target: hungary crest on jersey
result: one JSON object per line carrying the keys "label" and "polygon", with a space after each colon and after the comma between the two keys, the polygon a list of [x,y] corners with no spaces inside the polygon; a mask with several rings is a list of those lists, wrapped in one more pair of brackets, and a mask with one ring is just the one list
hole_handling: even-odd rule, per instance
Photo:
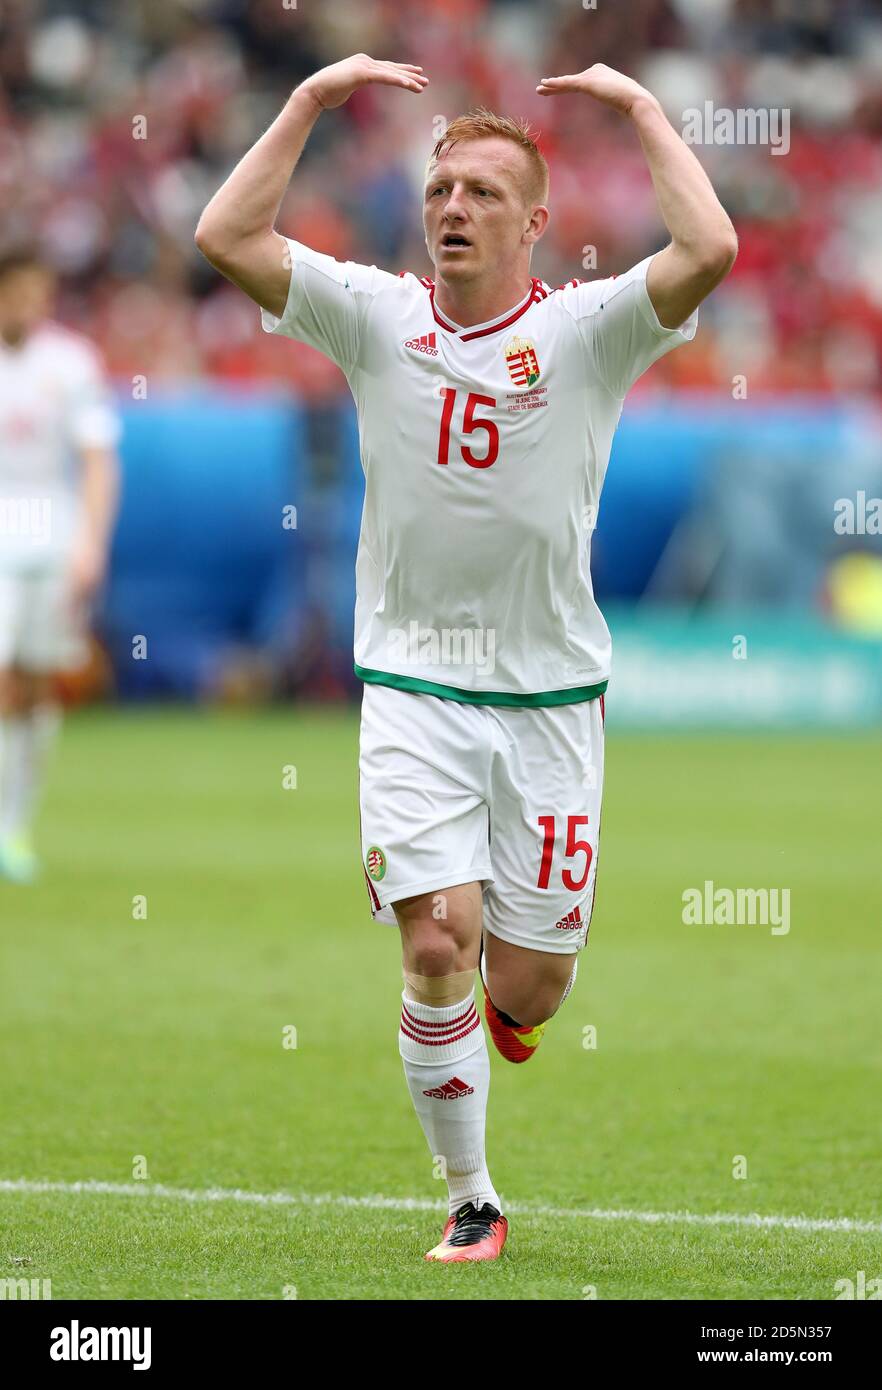
{"label": "hungary crest on jersey", "polygon": [[511,379],[517,387],[532,387],[539,379],[540,371],[534,343],[530,339],[514,336],[505,347],[505,359]]}

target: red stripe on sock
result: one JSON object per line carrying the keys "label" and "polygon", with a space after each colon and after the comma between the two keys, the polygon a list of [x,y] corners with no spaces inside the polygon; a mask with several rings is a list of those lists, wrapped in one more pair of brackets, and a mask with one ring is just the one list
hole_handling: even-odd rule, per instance
{"label": "red stripe on sock", "polygon": [[445,1046],[458,1041],[467,1036],[479,1026],[480,1020],[476,1013],[473,1020],[461,1032],[449,1037],[430,1039],[420,1037],[411,1032],[406,1026],[403,1017],[400,1024],[400,1031],[408,1038],[424,1046]]}
{"label": "red stripe on sock", "polygon": [[402,1028],[407,1028],[411,1035],[420,1041],[424,1041],[428,1045],[443,1045],[459,1036],[463,1036],[463,1030],[471,1027],[478,1018],[477,1012],[473,1011],[462,1023],[441,1033],[431,1033],[420,1029],[419,1025],[407,1020],[402,1015],[401,1024]]}
{"label": "red stripe on sock", "polygon": [[443,1022],[433,1022],[421,1020],[412,1015],[404,1004],[402,1008],[402,1013],[412,1025],[425,1029],[453,1029],[477,1009],[473,1000],[469,1007],[459,1015],[450,1020]]}

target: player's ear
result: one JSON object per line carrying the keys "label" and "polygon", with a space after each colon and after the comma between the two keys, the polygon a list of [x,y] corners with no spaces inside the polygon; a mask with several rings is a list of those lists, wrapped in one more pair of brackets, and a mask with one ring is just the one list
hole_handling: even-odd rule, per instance
{"label": "player's ear", "polygon": [[532,244],[538,242],[544,234],[550,219],[550,214],[547,208],[542,205],[536,205],[530,211],[529,220],[524,231],[525,238]]}

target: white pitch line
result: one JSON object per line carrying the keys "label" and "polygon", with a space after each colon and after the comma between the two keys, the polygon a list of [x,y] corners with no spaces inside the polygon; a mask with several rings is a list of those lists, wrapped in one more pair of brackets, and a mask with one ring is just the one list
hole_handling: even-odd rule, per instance
{"label": "white pitch line", "polygon": [[[231,1202],[252,1205],[436,1212],[446,1207],[441,1201],[421,1198],[396,1198],[379,1195],[355,1196],[332,1194],[295,1194],[283,1192],[267,1193],[215,1187],[200,1189],[181,1188],[146,1182],[118,1183],[102,1181],[50,1181],[19,1179],[0,1179],[0,1193],[88,1195],[167,1199],[193,1203]],[[506,1211],[526,1217],[553,1219],[585,1219],[603,1222],[633,1222],[652,1225],[681,1224],[700,1226],[731,1226],[758,1229],[786,1229],[812,1233],[839,1232],[858,1234],[882,1234],[882,1222],[865,1221],[844,1217],[835,1218],[719,1212],[706,1214],[683,1211],[658,1212],[628,1209],[566,1208],[540,1204],[517,1203],[506,1205]]]}

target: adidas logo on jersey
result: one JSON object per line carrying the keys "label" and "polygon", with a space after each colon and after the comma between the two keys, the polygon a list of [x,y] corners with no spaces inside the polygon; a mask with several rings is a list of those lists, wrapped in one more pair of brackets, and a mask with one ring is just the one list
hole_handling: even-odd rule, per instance
{"label": "adidas logo on jersey", "polygon": [[407,348],[422,353],[426,355],[435,356],[439,355],[436,343],[436,332],[431,333],[407,340],[403,345]]}
{"label": "adidas logo on jersey", "polygon": [[555,928],[566,931],[569,930],[579,930],[583,927],[584,923],[582,922],[580,908],[577,907],[555,923]]}
{"label": "adidas logo on jersey", "polygon": [[454,1076],[450,1080],[435,1088],[422,1091],[426,1097],[447,1100],[453,1100],[474,1094],[474,1088],[466,1085],[462,1080]]}

